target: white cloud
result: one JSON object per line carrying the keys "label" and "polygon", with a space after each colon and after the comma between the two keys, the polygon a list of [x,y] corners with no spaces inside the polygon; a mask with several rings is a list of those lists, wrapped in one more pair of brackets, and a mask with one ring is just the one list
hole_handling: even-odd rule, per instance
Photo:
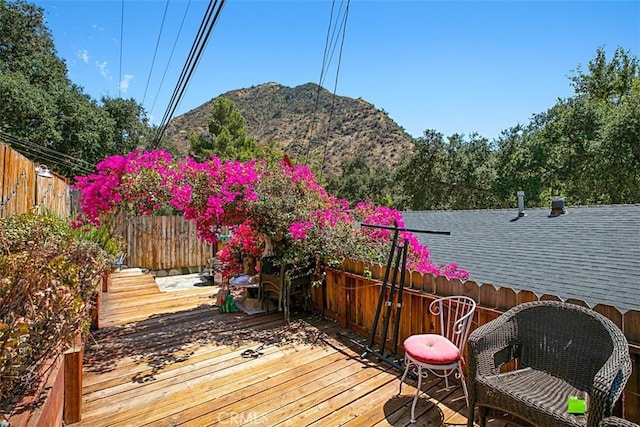
{"label": "white cloud", "polygon": [[105,29],[105,28],[100,26],[96,24],[94,24],[93,23],[92,28],[100,31],[104,31]]}
{"label": "white cloud", "polygon": [[85,64],[88,64],[89,62],[89,55],[87,50],[85,49],[81,50],[80,50],[77,55]]}
{"label": "white cloud", "polygon": [[100,62],[98,61],[97,60],[95,64],[100,71],[100,73],[103,77],[107,79],[111,79],[108,68],[107,69],[108,63],[107,61]]}
{"label": "white cloud", "polygon": [[121,82],[120,83],[120,90],[124,93],[126,93],[129,87],[130,82],[134,79],[134,75],[129,74],[125,74]]}

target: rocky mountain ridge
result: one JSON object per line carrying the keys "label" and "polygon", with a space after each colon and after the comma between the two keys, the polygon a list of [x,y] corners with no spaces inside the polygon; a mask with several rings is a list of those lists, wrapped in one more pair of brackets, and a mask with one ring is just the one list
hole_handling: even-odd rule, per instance
{"label": "rocky mountain ridge", "polygon": [[[412,138],[382,110],[360,98],[356,99],[343,96],[335,96],[312,82],[292,88],[273,82],[247,88],[234,90],[221,94],[234,102],[246,121],[249,135],[263,145],[273,138],[280,142],[283,148],[291,157],[307,156],[323,163],[329,172],[339,170],[342,160],[353,157],[358,152],[365,151],[372,164],[383,163],[395,166],[405,152],[412,150]],[[204,104],[172,120],[167,129],[166,133],[181,151],[187,154],[189,147],[189,136],[192,132],[207,133],[207,125],[215,97]]]}

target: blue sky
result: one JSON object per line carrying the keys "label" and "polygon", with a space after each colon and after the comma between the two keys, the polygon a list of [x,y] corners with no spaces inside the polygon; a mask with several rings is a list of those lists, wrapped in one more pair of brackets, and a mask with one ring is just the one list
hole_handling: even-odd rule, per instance
{"label": "blue sky", "polygon": [[[449,1],[351,0],[336,94],[361,98],[384,110],[413,136],[420,136],[425,129],[434,129],[446,134],[475,132],[494,140],[504,128],[529,121],[531,116],[553,106],[557,99],[573,95],[568,78],[580,64],[585,70],[598,47],[604,47],[609,57],[618,46],[640,57],[640,1]],[[142,103],[154,122],[159,122],[165,112],[209,2],[197,0],[150,0],[124,1],[116,0],[66,1],[40,0],[33,2],[43,8],[60,57],[66,60],[70,78],[96,100],[103,96],[133,98]],[[175,114],[182,114],[228,91],[274,81],[291,87],[319,80],[332,3],[328,0],[228,0],[196,71]],[[335,53],[323,86],[333,92],[338,58]],[[161,31],[165,6],[168,10]],[[177,35],[184,16],[184,26]],[[336,11],[342,1],[336,0]]]}

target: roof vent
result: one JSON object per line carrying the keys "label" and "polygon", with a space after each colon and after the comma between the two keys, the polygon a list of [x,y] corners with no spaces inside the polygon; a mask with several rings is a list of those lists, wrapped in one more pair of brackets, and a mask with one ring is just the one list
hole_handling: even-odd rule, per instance
{"label": "roof vent", "polygon": [[564,202],[564,197],[555,196],[553,198],[552,196],[551,210],[551,214],[550,212],[549,217],[556,217],[562,215],[566,213]]}
{"label": "roof vent", "polygon": [[518,217],[523,217],[525,216],[524,197],[524,191],[518,191],[517,193],[518,207]]}

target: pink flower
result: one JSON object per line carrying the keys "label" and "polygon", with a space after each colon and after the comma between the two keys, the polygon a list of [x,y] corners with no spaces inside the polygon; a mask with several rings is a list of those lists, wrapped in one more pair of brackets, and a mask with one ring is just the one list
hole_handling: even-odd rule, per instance
{"label": "pink flower", "polygon": [[[359,251],[369,256],[380,254],[386,258],[393,230],[379,228],[357,227],[358,223],[404,228],[404,224],[401,212],[384,206],[376,206],[369,200],[359,203],[352,209],[346,201],[329,194],[318,183],[316,178],[308,168],[301,165],[290,166],[283,161],[278,167],[268,167],[264,161],[256,160],[247,162],[231,161],[224,162],[215,156],[202,163],[189,159],[176,161],[164,149],[145,152],[138,151],[106,158],[96,166],[96,173],[77,178],[73,188],[80,190],[81,215],[71,223],[75,228],[88,224],[99,225],[102,218],[119,209],[126,209],[139,215],[151,215],[166,206],[170,206],[184,213],[186,219],[194,220],[199,238],[209,242],[217,242],[219,225],[234,227],[234,234],[223,254],[229,261],[232,270],[237,269],[237,251],[259,255],[264,245],[261,234],[281,232],[288,250],[289,261],[294,262],[322,254],[339,258],[352,255]],[[419,272],[464,278],[469,274],[454,264],[437,266],[431,261],[429,250],[410,233],[402,232],[400,238],[409,243],[408,268]]]}

